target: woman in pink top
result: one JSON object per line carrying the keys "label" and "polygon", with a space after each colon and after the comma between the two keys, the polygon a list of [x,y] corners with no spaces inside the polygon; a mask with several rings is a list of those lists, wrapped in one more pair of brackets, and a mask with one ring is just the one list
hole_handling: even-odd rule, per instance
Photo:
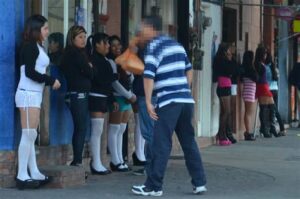
{"label": "woman in pink top", "polygon": [[221,109],[220,116],[220,120],[219,129],[218,133],[216,137],[219,145],[226,146],[236,142],[232,134],[227,133],[227,127],[230,126],[231,120],[231,85],[232,85],[231,81],[231,77],[234,72],[234,66],[232,60],[232,55],[229,46],[222,44],[219,48],[214,61],[213,65],[214,71],[216,75],[218,83],[217,92],[220,102]]}

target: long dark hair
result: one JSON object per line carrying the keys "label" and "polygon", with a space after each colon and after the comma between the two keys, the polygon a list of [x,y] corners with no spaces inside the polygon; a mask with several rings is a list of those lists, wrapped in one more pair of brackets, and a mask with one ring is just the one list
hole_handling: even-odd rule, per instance
{"label": "long dark hair", "polygon": [[253,68],[254,70],[254,52],[252,51],[246,51],[243,56],[242,66],[246,69],[251,69]]}
{"label": "long dark hair", "polygon": [[218,64],[217,65],[228,58],[226,56],[228,50],[230,47],[229,45],[222,43],[219,47],[215,57],[214,60],[214,64]]}
{"label": "long dark hair", "polygon": [[272,74],[272,79],[274,80],[278,80],[278,75],[276,70],[276,66],[273,60],[273,58],[270,52],[268,50],[265,62],[265,64],[270,65],[270,67]]}
{"label": "long dark hair", "polygon": [[41,29],[45,24],[47,21],[47,20],[44,16],[40,15],[36,14],[38,15],[33,15],[26,20],[25,26],[23,34],[23,39],[25,43],[30,42],[37,42],[41,43],[42,42]]}
{"label": "long dark hair", "polygon": [[84,27],[76,25],[72,26],[68,31],[66,41],[66,49],[71,47],[75,47],[74,45],[74,41],[75,37],[81,33],[85,33],[86,35],[86,29],[85,31]]}
{"label": "long dark hair", "polygon": [[229,45],[223,43],[221,44],[220,45],[217,51],[217,52],[213,61],[213,69],[212,67],[213,71],[212,73],[213,82],[217,82],[217,78],[218,74],[217,75],[218,71],[217,73],[218,69],[219,66],[220,68],[220,64],[221,66],[223,61],[227,59],[226,54],[227,52],[230,47]]}
{"label": "long dark hair", "polygon": [[255,59],[254,64],[255,68],[257,71],[261,71],[262,63],[263,62],[264,64],[265,60],[266,50],[264,47],[258,47],[256,50],[255,55]]}
{"label": "long dark hair", "polygon": [[90,35],[87,40],[86,49],[88,56],[91,56],[95,50],[96,48],[96,44],[99,43],[104,42],[108,42],[108,40],[109,36],[107,34],[103,33],[97,33],[93,35]]}

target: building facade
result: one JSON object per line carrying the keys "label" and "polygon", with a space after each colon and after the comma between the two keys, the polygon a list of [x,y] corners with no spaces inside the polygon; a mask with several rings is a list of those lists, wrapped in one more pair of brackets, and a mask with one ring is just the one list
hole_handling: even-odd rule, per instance
{"label": "building facade", "polygon": [[[84,26],[89,36],[94,32],[103,31],[110,35],[116,35],[120,36],[125,46],[134,35],[137,27],[143,16],[155,13],[161,16],[163,20],[163,31],[177,39],[186,49],[194,66],[193,94],[196,101],[194,123],[197,141],[201,148],[216,143],[214,138],[218,131],[219,125],[219,100],[216,94],[216,86],[212,81],[212,60],[218,47],[221,42],[231,43],[235,48],[236,59],[240,60],[245,50],[255,50],[258,44],[262,41],[263,32],[269,32],[263,28],[265,23],[272,30],[273,18],[264,20],[260,6],[246,6],[239,3],[259,4],[261,0],[216,0],[212,1],[190,0],[186,1],[176,0],[65,0],[26,0],[22,1],[16,0],[11,1],[1,0],[0,11],[5,17],[0,18],[2,26],[0,30],[0,39],[3,43],[0,47],[0,79],[5,86],[0,92],[0,128],[2,132],[0,136],[0,186],[13,186],[17,162],[17,150],[20,134],[19,116],[14,104],[14,96],[19,72],[17,54],[25,19],[32,14],[38,13],[48,17],[50,32],[61,32],[66,38],[66,34],[71,25],[78,24]],[[51,165],[66,164],[70,159],[71,150],[70,146],[73,127],[70,113],[64,102],[64,92],[63,88],[59,91],[45,90],[39,131],[38,150],[38,160],[41,165]],[[239,83],[238,95],[233,99],[236,137],[241,138],[244,130],[243,121],[243,103],[240,95],[241,87]],[[134,126],[133,116],[131,118],[128,130],[128,158],[129,162],[134,148],[133,132]],[[110,158],[106,151],[107,141],[107,133],[105,130],[102,136],[102,156],[107,164]],[[175,135],[174,140],[172,155],[182,155],[182,151]],[[54,67],[50,67],[49,73],[60,77],[59,71]],[[85,154],[86,166],[89,160],[88,146],[86,149]],[[199,61],[196,55],[201,52],[205,52]],[[268,41],[272,49],[272,42]]]}

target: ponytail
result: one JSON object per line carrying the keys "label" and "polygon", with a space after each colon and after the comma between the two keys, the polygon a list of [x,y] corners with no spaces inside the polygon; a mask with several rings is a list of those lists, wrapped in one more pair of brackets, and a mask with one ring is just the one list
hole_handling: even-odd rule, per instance
{"label": "ponytail", "polygon": [[91,57],[92,54],[94,50],[94,48],[93,41],[94,43],[93,39],[94,41],[93,35],[91,35],[87,38],[86,51],[88,56]]}

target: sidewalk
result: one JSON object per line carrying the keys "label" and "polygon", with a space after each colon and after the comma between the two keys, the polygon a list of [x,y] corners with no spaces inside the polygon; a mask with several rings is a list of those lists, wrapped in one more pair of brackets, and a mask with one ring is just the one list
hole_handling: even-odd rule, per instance
{"label": "sidewalk", "polygon": [[[254,142],[249,142],[241,141],[234,145],[227,147],[213,146],[206,148],[201,151],[207,176],[208,183],[207,185],[208,191],[205,195],[195,196],[191,194],[192,189],[187,171],[184,164],[182,157],[172,158],[169,163],[165,179],[164,194],[162,198],[192,198],[215,199],[300,199],[300,129],[291,129],[285,137],[267,139],[261,138]],[[131,173],[114,173],[107,176],[90,176],[85,186],[65,189],[44,189],[19,191],[15,189],[0,189],[0,199],[51,199],[55,198],[72,199],[115,199],[144,198],[131,194],[130,187],[134,184],[139,184],[144,182],[144,176],[135,176]]]}

